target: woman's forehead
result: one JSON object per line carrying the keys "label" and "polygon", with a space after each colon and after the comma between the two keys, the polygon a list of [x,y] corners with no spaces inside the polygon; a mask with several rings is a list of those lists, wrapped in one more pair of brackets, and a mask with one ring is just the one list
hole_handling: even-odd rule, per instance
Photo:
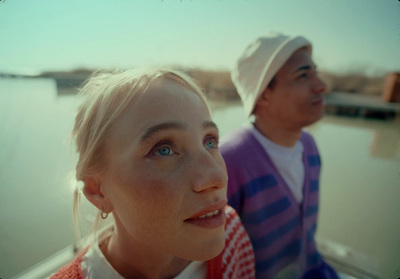
{"label": "woman's forehead", "polygon": [[[188,108],[193,107],[193,109],[197,107],[206,107],[201,98],[193,89],[174,80],[168,79],[160,79],[151,84],[138,100],[134,101],[132,105],[138,109],[137,112],[145,112],[154,117],[162,114],[173,115],[179,115],[183,112],[188,110]],[[150,109],[154,108],[154,110]]]}
{"label": "woman's forehead", "polygon": [[195,122],[202,123],[208,119],[211,119],[210,114],[206,105],[200,97],[192,90],[173,80],[166,79],[162,79],[151,84],[146,91],[142,94],[135,96],[126,109],[114,123],[112,131],[119,135],[124,133],[123,131],[128,129],[132,132],[134,131],[138,134],[152,126],[165,122],[174,122],[187,123],[188,126],[196,125]]}

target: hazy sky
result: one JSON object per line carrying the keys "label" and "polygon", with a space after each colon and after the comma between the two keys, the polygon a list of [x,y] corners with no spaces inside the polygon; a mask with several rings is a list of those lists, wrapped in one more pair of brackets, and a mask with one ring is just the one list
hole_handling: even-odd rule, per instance
{"label": "hazy sky", "polygon": [[145,0],[141,1],[129,0],[102,1],[86,0],[37,0],[0,0],[0,72],[25,73],[33,73],[48,70],[66,70],[84,67],[90,68],[119,67],[124,68],[151,65],[177,65],[219,70],[230,70],[245,47],[255,38],[270,31],[278,31],[293,35],[302,35],[313,41],[314,51],[314,59],[321,69],[339,72],[356,71],[360,70],[372,74],[395,70],[400,72],[400,1],[396,0],[212,0]]}

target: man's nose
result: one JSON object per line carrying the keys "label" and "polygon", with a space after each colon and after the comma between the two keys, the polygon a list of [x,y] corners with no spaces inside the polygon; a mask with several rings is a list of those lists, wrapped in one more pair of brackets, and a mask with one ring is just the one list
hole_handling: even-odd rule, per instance
{"label": "man's nose", "polygon": [[317,94],[323,93],[326,90],[327,86],[325,82],[317,75],[316,74],[313,83],[313,92]]}

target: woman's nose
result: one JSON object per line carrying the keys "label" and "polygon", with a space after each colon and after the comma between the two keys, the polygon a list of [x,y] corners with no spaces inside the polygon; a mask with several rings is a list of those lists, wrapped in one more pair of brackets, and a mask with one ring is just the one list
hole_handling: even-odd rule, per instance
{"label": "woman's nose", "polygon": [[195,156],[191,165],[192,171],[192,187],[195,192],[200,192],[210,190],[217,190],[222,188],[227,187],[227,183],[228,179],[226,168],[224,161],[221,155],[218,150],[212,150],[212,151],[204,149],[204,150]]}

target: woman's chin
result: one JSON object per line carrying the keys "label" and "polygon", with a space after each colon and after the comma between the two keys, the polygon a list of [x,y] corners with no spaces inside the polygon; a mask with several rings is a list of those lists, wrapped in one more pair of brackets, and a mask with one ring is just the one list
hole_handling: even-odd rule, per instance
{"label": "woman's chin", "polygon": [[197,249],[197,253],[193,255],[192,259],[190,260],[197,261],[207,261],[212,259],[216,257],[221,254],[224,249],[225,245],[225,234],[217,239],[214,240],[201,246],[201,248]]}

